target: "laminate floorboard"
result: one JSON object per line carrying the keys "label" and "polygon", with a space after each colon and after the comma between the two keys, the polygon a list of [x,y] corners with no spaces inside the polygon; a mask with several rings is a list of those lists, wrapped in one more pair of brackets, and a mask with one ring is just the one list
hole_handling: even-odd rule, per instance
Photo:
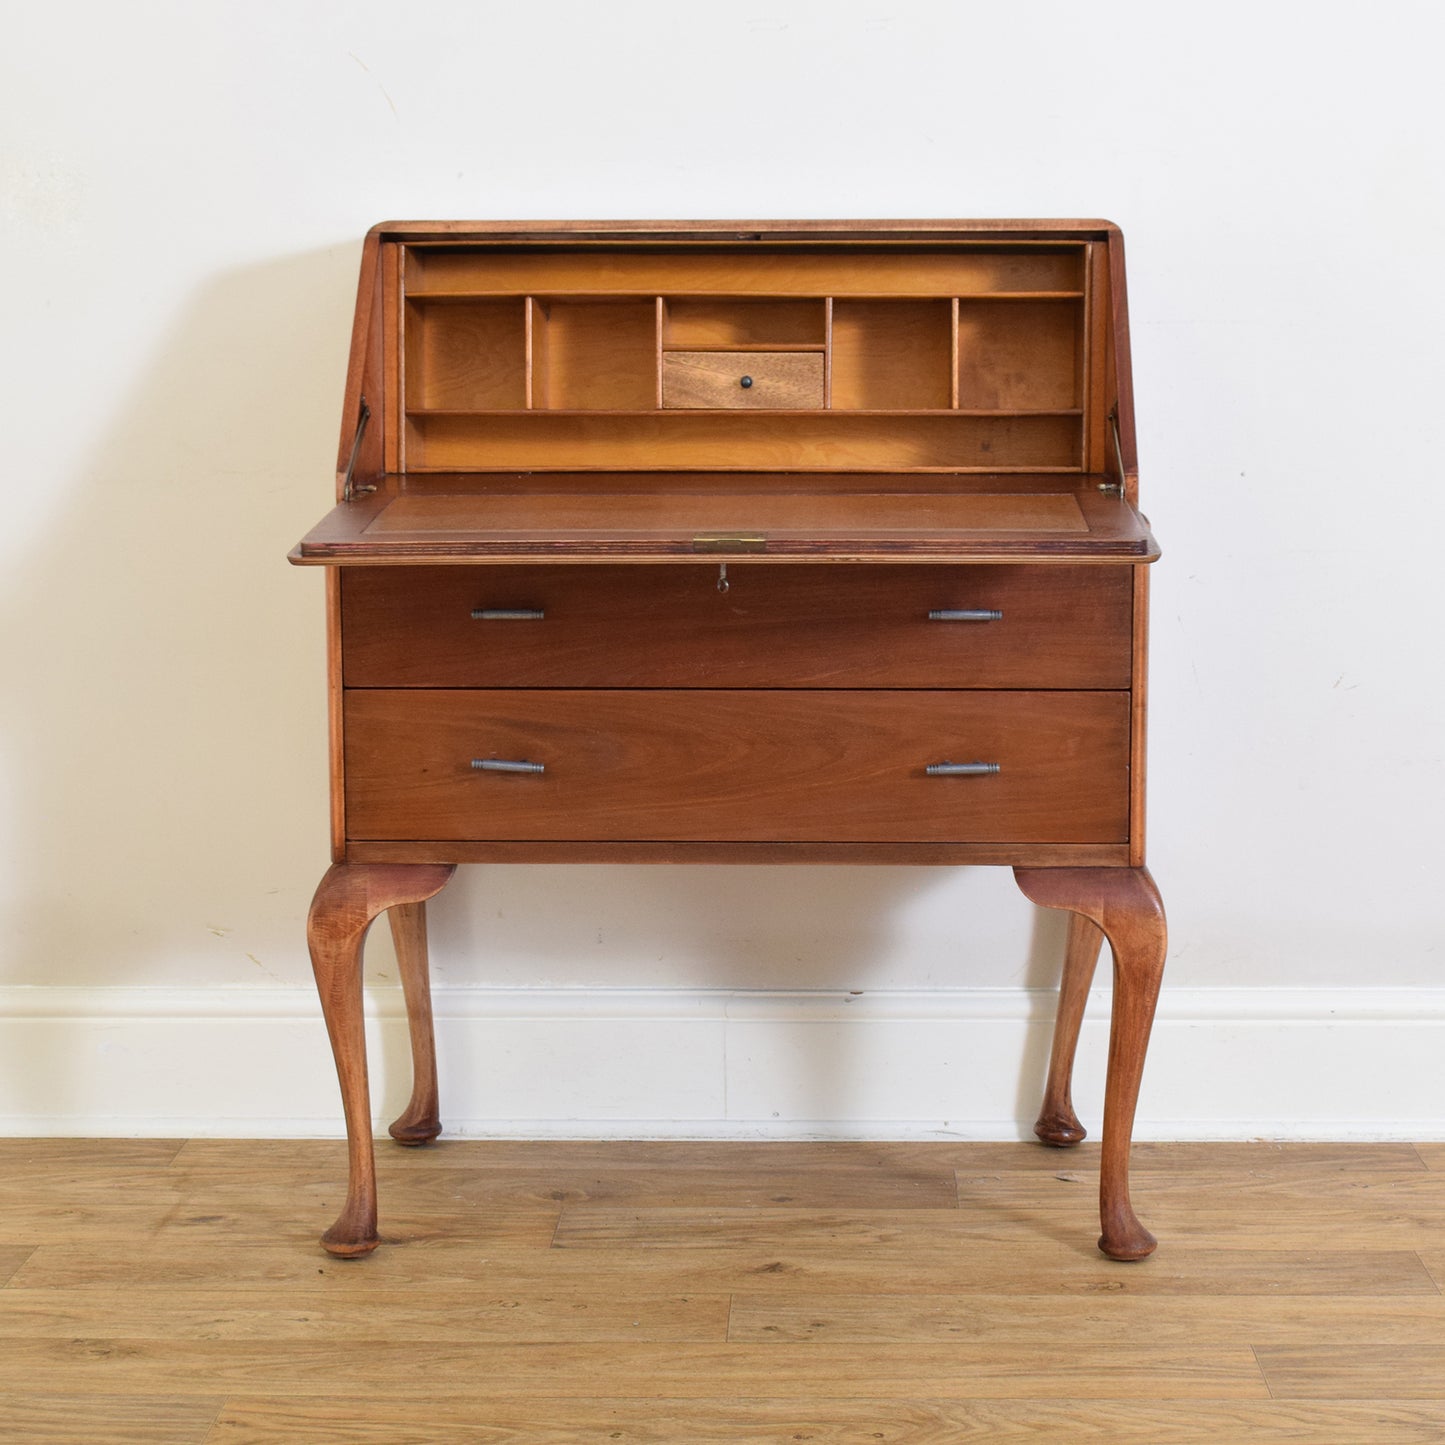
{"label": "laminate floorboard", "polygon": [[0,1286],[9,1281],[33,1252],[33,1246],[24,1246],[7,1248],[0,1244]]}
{"label": "laminate floorboard", "polygon": [[182,1398],[163,1395],[85,1395],[36,1392],[22,1390],[6,1390],[0,1399],[0,1440],[32,1442],[90,1442],[94,1445],[189,1445],[210,1435],[225,1402],[223,1398],[202,1396]]}
{"label": "laminate floorboard", "polygon": [[875,1250],[825,1239],[812,1249],[700,1243],[693,1249],[513,1247],[488,1240],[484,1222],[475,1221],[476,1237],[421,1239],[382,1234],[397,1241],[371,1258],[363,1274],[354,1263],[309,1253],[320,1229],[253,1246],[189,1236],[185,1249],[168,1240],[110,1254],[90,1244],[41,1245],[19,1267],[9,1283],[20,1288],[153,1290],[174,1293],[212,1290],[221,1279],[233,1295],[260,1293],[274,1299],[278,1288],[324,1287],[346,1298],[365,1299],[372,1290],[443,1291],[474,1288],[555,1295],[576,1290],[681,1293],[938,1293],[1036,1295],[1374,1296],[1440,1292],[1440,1286],[1414,1251],[1208,1249],[1174,1244],[1143,1269],[1106,1260],[1084,1244],[1060,1245],[1021,1229],[960,1243],[917,1235],[902,1248]]}
{"label": "laminate floorboard", "polygon": [[1425,1268],[1439,1289],[1445,1292],[1445,1250],[1438,1250],[1423,1251],[1421,1257]]}
{"label": "laminate floorboard", "polygon": [[678,1401],[554,1400],[487,1405],[430,1392],[424,1407],[376,1401],[364,1415],[335,1413],[326,1401],[252,1397],[227,1403],[206,1445],[401,1445],[654,1445],[958,1445],[989,1445],[996,1440],[1134,1445],[1232,1445],[1236,1442],[1309,1445],[1439,1445],[1442,1415],[1425,1402],[1323,1403],[1243,1401],[1121,1402],[952,1401],[925,1399],[909,1402],[869,1399],[798,1401],[717,1397]]}
{"label": "laminate floorboard", "polygon": [[338,1142],[0,1140],[0,1441],[179,1445],[307,1441],[307,1445],[571,1445],[600,1440],[628,1445],[933,1445],[1017,1439],[1141,1442],[1439,1442],[1445,1435],[1445,1154],[1441,1145],[1143,1144],[1136,1151],[1133,1198],[1162,1248],[1142,1264],[1109,1262],[1094,1249],[1098,1151],[954,1142],[897,1144],[454,1142],[414,1152],[379,1145],[384,1249],[359,1262],[329,1259],[315,1242],[342,1198],[345,1158]]}

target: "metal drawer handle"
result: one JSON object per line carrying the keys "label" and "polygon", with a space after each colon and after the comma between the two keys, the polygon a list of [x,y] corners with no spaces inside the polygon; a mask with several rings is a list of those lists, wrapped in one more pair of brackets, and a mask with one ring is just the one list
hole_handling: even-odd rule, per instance
{"label": "metal drawer handle", "polygon": [[1003,619],[1003,611],[991,609],[935,609],[928,612],[928,619],[934,621],[957,622],[986,622]]}
{"label": "metal drawer handle", "polygon": [[476,620],[496,621],[501,620],[543,620],[546,613],[541,609],[506,609],[480,608],[471,610],[471,619]]}
{"label": "metal drawer handle", "polygon": [[958,763],[945,761],[927,765],[924,772],[929,776],[973,776],[999,774],[1001,765],[991,762],[979,762]]}
{"label": "metal drawer handle", "polygon": [[522,760],[488,759],[472,759],[470,765],[473,770],[510,773],[541,774],[545,772],[545,764]]}

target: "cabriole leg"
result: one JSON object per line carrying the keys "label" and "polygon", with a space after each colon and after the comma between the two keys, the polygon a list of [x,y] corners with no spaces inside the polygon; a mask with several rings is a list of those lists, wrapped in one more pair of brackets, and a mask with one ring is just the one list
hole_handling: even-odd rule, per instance
{"label": "cabriole leg", "polygon": [[1061,1148],[1079,1144],[1088,1133],[1078,1119],[1072,1103],[1071,1084],[1077,1046],[1088,997],[1104,936],[1093,922],[1081,914],[1071,913],[1045,1094],[1034,1132],[1044,1142]]}
{"label": "cabriole leg", "polygon": [[429,972],[425,901],[395,905],[387,911],[405,997],[413,1070],[413,1089],[407,1109],[388,1127],[391,1137],[406,1146],[423,1145],[435,1140],[441,1131],[434,1031]]}
{"label": "cabriole leg", "polygon": [[1114,988],[1101,1160],[1100,1202],[1102,1233],[1098,1248],[1116,1260],[1137,1260],[1153,1252],[1157,1242],[1136,1217],[1130,1204],[1128,1172],[1131,1138],[1142,1072],[1162,977],[1167,942],[1164,909],[1153,879],[1145,868],[1016,869],[1014,875],[1025,896],[1038,905],[1069,910],[1090,919],[1110,942],[1114,960]]}
{"label": "cabriole leg", "polygon": [[397,905],[419,903],[439,892],[455,871],[450,865],[336,864],[329,869],[319,885],[308,918],[308,942],[322,1008],[337,1068],[348,1137],[349,1183],[345,1207],[321,1241],[327,1251],[342,1258],[368,1253],[378,1245],[376,1191],[362,999],[362,949],[369,926],[378,914]]}

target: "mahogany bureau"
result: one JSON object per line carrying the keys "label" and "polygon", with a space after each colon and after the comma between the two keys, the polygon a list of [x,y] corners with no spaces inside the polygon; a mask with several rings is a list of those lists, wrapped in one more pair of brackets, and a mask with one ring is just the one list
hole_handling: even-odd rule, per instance
{"label": "mahogany bureau", "polygon": [[1103,937],[1113,948],[1114,987],[1101,1168],[1102,1251],[1118,1260],[1145,1257],[1156,1245],[1129,1206],[1128,1157],[1137,1093],[1165,956],[1164,910],[1144,863],[1144,736],[1148,566],[1159,553],[1138,505],[1127,317],[1120,232],[1106,222],[388,223],[364,243],[333,509],[290,555],[326,570],[330,648],[333,861],[312,905],[308,939],[341,1085],[349,1142],[350,1194],[323,1243],[333,1255],[365,1254],[379,1242],[362,1009],[361,943],[373,918],[388,911],[406,992],[414,1066],[414,1095],[391,1135],[415,1145],[440,1133],[423,908],[461,862],[629,862],[1009,864],[1029,900],[1072,913],[1040,1138],[1062,1146],[1084,1137],[1069,1096],[1079,1023]]}

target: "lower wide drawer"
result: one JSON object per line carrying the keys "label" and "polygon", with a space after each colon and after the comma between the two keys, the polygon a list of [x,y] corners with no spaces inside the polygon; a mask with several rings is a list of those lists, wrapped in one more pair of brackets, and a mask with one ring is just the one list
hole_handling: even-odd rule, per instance
{"label": "lower wide drawer", "polygon": [[[903,842],[1123,842],[1128,834],[1129,694],[1088,692],[530,690],[349,690],[344,705],[346,834],[356,840],[642,840]],[[941,765],[996,765],[996,771],[928,772]]]}

